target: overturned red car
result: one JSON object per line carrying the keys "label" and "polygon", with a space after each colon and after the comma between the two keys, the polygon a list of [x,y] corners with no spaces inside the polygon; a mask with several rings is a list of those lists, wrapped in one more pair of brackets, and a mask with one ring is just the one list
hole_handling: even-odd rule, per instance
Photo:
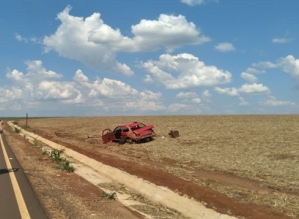
{"label": "overturned red car", "polygon": [[106,129],[102,131],[102,140],[104,144],[114,141],[114,142],[118,142],[121,144],[123,144],[127,142],[131,143],[136,142],[138,143],[144,141],[148,141],[152,140],[153,136],[155,136],[155,133],[153,129],[155,127],[152,125],[146,125],[140,122],[134,121],[134,122],[122,124],[118,126],[112,131],[110,129]]}

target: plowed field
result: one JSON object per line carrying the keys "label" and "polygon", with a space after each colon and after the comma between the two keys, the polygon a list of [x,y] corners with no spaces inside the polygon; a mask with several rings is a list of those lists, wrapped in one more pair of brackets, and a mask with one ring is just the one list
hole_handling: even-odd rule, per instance
{"label": "plowed field", "polygon": [[[246,218],[299,218],[298,208],[299,200],[299,115],[247,115],[245,116],[150,116],[128,117],[85,117],[63,118],[29,118],[26,129],[107,164],[141,177],[156,184],[166,186],[179,193],[191,197],[220,212]],[[132,121],[140,121],[146,124],[153,124],[157,135],[153,141],[137,144],[128,144],[120,145],[116,143],[103,144],[101,140],[101,131],[106,128],[113,128],[119,124]],[[168,134],[171,130],[178,130],[180,135],[178,138],[171,138]],[[19,126],[25,127],[26,120],[17,121]]]}

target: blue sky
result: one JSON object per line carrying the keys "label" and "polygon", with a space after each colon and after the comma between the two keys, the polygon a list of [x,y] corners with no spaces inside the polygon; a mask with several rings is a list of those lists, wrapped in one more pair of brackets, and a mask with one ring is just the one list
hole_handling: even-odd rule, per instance
{"label": "blue sky", "polygon": [[0,5],[0,93],[0,116],[23,116],[27,113],[31,116],[95,116],[118,115],[176,115],[277,114],[297,114],[299,110],[299,27],[298,0],[267,0],[259,1],[245,0],[241,1],[225,0],[98,0],[79,1],[60,0],[1,0]]}

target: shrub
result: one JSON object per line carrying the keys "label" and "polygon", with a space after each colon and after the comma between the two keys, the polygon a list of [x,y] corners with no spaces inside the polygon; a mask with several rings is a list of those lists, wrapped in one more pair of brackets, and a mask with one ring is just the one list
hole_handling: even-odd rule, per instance
{"label": "shrub", "polygon": [[16,133],[20,133],[21,131],[21,130],[15,127],[15,131]]}
{"label": "shrub", "polygon": [[61,156],[64,152],[64,150],[63,149],[57,150],[59,149],[53,149],[50,153],[48,152],[44,152],[43,150],[43,154],[44,153],[50,154],[49,155],[52,161],[57,163],[60,165],[57,168],[63,171],[72,172],[76,171],[75,170],[75,168],[71,165],[69,161],[62,157]]}
{"label": "shrub", "polygon": [[117,199],[117,195],[116,192],[108,193],[107,193],[104,191],[103,191],[101,196],[104,197],[108,197],[106,198],[116,200]]}

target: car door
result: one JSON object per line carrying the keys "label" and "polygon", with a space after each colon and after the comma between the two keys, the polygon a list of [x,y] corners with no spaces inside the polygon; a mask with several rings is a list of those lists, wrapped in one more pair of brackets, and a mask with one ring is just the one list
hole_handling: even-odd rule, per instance
{"label": "car door", "polygon": [[105,144],[110,142],[116,139],[115,138],[115,137],[113,132],[109,129],[106,129],[102,131],[102,142]]}

